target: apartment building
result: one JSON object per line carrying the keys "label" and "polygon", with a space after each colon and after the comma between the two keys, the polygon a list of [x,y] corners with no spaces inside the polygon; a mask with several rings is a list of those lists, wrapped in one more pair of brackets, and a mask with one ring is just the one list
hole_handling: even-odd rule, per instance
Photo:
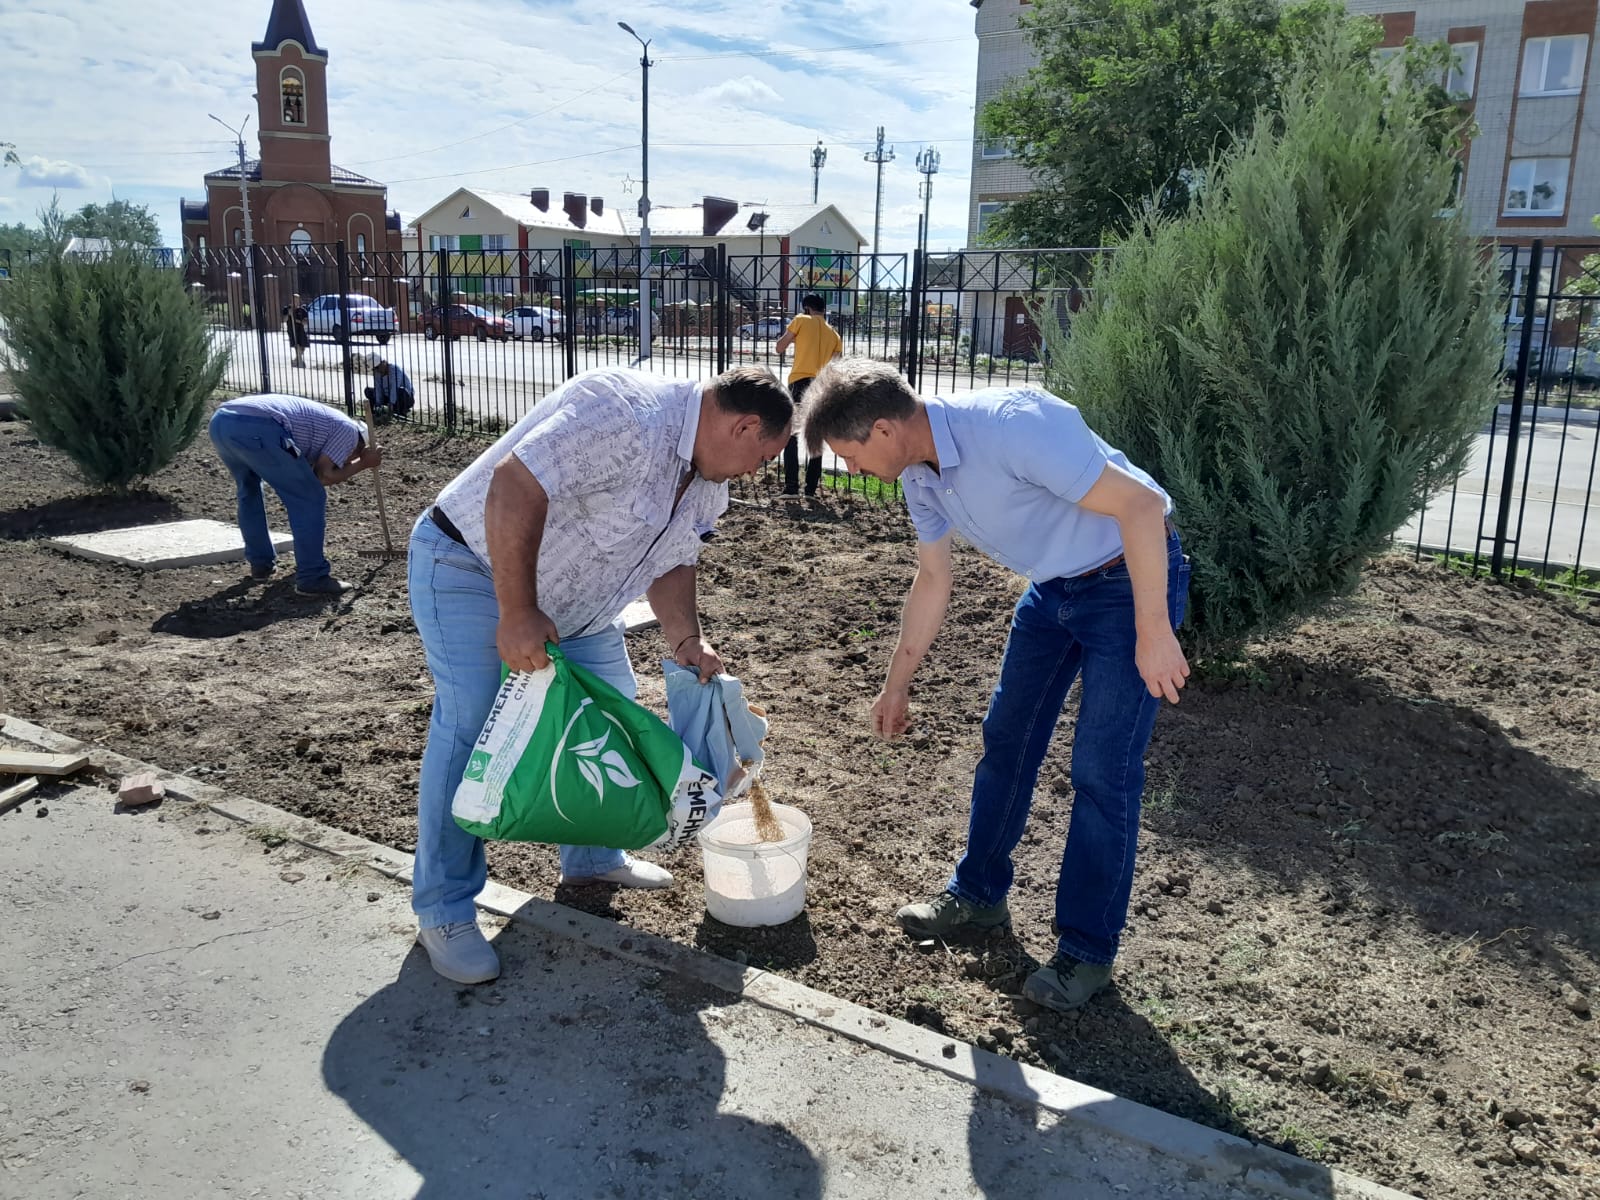
{"label": "apartment building", "polygon": [[[1348,0],[1348,10],[1377,17],[1384,30],[1379,54],[1394,53],[1410,38],[1451,44],[1458,61],[1446,84],[1470,107],[1481,130],[1466,155],[1460,197],[1473,233],[1504,245],[1528,244],[1536,237],[1555,245],[1597,241],[1592,219],[1600,210],[1600,112],[1588,113],[1586,102],[1597,70],[1593,52],[1597,28],[1597,0]],[[972,0],[979,46],[975,100],[978,112],[1007,81],[1036,63],[1030,42],[1018,23],[1030,0]],[[1034,182],[1004,146],[978,139],[973,146],[968,244],[974,245],[994,211],[1031,191]]]}
{"label": "apartment building", "polygon": [[1030,0],[969,0],[976,11],[975,26],[979,44],[977,67],[967,246],[976,247],[989,219],[1006,204],[1029,193],[1035,186],[1031,173],[1015,159],[1005,142],[983,140],[975,122],[986,104],[1009,80],[1029,70],[1038,62],[1030,40],[1020,26],[1019,18],[1030,6]]}

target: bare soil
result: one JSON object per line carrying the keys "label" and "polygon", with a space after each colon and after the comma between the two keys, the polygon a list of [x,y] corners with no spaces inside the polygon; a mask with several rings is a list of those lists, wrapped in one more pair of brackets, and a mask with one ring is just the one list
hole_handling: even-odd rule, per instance
{"label": "bare soil", "polygon": [[[702,589],[707,630],[773,723],[765,781],[774,799],[804,808],[814,823],[809,912],[777,930],[734,930],[705,917],[695,853],[670,861],[680,884],[668,894],[557,888],[555,853],[545,846],[491,846],[495,878],[758,966],[1181,1115],[1269,1142],[1430,1198],[1592,1197],[1600,1193],[1600,1049],[1586,999],[1600,1000],[1600,623],[1578,604],[1393,558],[1372,565],[1356,597],[1254,649],[1246,664],[1201,675],[1156,727],[1133,913],[1114,987],[1078,1015],[1048,1015],[1019,998],[1020,981],[1049,950],[1053,891],[1070,809],[1070,702],[1017,860],[1016,931],[975,945],[916,945],[893,924],[896,907],[940,888],[961,848],[982,719],[1020,581],[973,553],[960,553],[957,598],[917,690],[913,734],[891,745],[870,737],[866,715],[889,654],[914,552],[904,513],[839,496],[783,507],[767,479],[748,486],[705,554]],[[361,590],[334,603],[296,599],[287,570],[262,587],[233,565],[147,573],[74,559],[39,544],[49,534],[195,516],[231,519],[231,484],[203,438],[133,498],[90,497],[65,462],[16,423],[0,425],[0,708],[407,850],[432,688],[407,608],[404,565],[357,558],[382,543],[370,481],[360,477],[330,494],[329,557]],[[394,428],[383,478],[396,534],[483,445]],[[658,634],[630,639],[646,702],[661,705]]]}

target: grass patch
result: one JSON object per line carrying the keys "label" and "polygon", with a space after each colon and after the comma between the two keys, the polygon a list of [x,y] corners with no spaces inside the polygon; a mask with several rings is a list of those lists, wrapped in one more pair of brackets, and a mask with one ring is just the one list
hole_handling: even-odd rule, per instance
{"label": "grass patch", "polygon": [[1317,1135],[1291,1122],[1286,1122],[1277,1129],[1276,1139],[1282,1148],[1290,1153],[1309,1158],[1322,1158],[1326,1156],[1330,1147],[1330,1142],[1326,1137]]}
{"label": "grass patch", "polygon": [[863,475],[852,475],[832,469],[824,471],[823,484],[831,489],[878,502],[898,502],[903,498],[898,480],[888,483],[874,477]]}

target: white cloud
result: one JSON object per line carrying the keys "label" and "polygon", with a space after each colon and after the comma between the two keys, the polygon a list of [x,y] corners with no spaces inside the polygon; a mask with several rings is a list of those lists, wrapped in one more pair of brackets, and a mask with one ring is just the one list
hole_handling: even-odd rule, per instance
{"label": "white cloud", "polygon": [[99,182],[90,172],[72,162],[61,160],[49,160],[39,156],[22,157],[20,186],[27,187],[78,190],[94,188]]}
{"label": "white cloud", "polygon": [[751,109],[781,105],[782,99],[779,93],[767,84],[751,75],[747,74],[709,87],[698,93],[696,98],[716,105]]}

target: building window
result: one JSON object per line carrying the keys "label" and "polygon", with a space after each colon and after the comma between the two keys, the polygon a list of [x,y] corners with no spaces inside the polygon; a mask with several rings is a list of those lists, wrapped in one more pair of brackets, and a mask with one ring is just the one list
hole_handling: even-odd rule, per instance
{"label": "building window", "polygon": [[1520,90],[1522,96],[1575,95],[1582,89],[1588,37],[1584,35],[1528,39],[1524,46]]}
{"label": "building window", "polygon": [[364,255],[367,249],[366,236],[363,232],[356,235],[356,253]]}
{"label": "building window", "polygon": [[484,234],[482,238],[482,249],[486,251],[502,251],[507,249],[507,234]]}
{"label": "building window", "polygon": [[312,248],[312,235],[302,227],[291,231],[289,238],[289,245],[292,253],[298,258],[308,258]]}
{"label": "building window", "polygon": [[1570,160],[1566,158],[1519,158],[1511,160],[1503,211],[1504,215],[1558,215],[1564,212]]}
{"label": "building window", "polygon": [[1005,204],[1001,202],[981,202],[978,206],[977,235],[981,238],[984,234],[993,217],[1005,208]]}
{"label": "building window", "polygon": [[458,235],[443,235],[435,234],[429,236],[429,250],[434,251],[444,250],[453,251],[459,249]]}
{"label": "building window", "polygon": [[[1502,266],[1500,276],[1502,289],[1508,298],[1507,314],[1508,324],[1521,325],[1523,318],[1523,308],[1526,298],[1528,274],[1525,266],[1519,265],[1514,267]],[[1534,325],[1546,325],[1550,314],[1554,272],[1550,264],[1541,267],[1535,288],[1534,313]],[[1525,263],[1527,259],[1526,247],[1520,251],[1502,252],[1503,262],[1508,253],[1515,254]]]}
{"label": "building window", "polygon": [[305,95],[303,79],[298,71],[292,68],[285,68],[280,78],[283,123],[287,125],[305,125]]}
{"label": "building window", "polygon": [[1470,99],[1474,96],[1480,44],[1474,42],[1452,44],[1449,48],[1452,54],[1452,63],[1445,73],[1444,88],[1453,99],[1462,100]]}
{"label": "building window", "polygon": [[243,244],[243,228],[235,228],[233,235],[233,243],[235,246],[239,246]]}
{"label": "building window", "polygon": [[1399,87],[1404,77],[1404,60],[1402,56],[1404,47],[1380,47],[1372,51],[1372,60],[1375,70],[1387,80],[1391,86]]}
{"label": "building window", "polygon": [[982,140],[981,147],[981,158],[986,159],[1002,159],[1012,157],[1015,152],[1011,140],[1007,138],[991,138]]}

